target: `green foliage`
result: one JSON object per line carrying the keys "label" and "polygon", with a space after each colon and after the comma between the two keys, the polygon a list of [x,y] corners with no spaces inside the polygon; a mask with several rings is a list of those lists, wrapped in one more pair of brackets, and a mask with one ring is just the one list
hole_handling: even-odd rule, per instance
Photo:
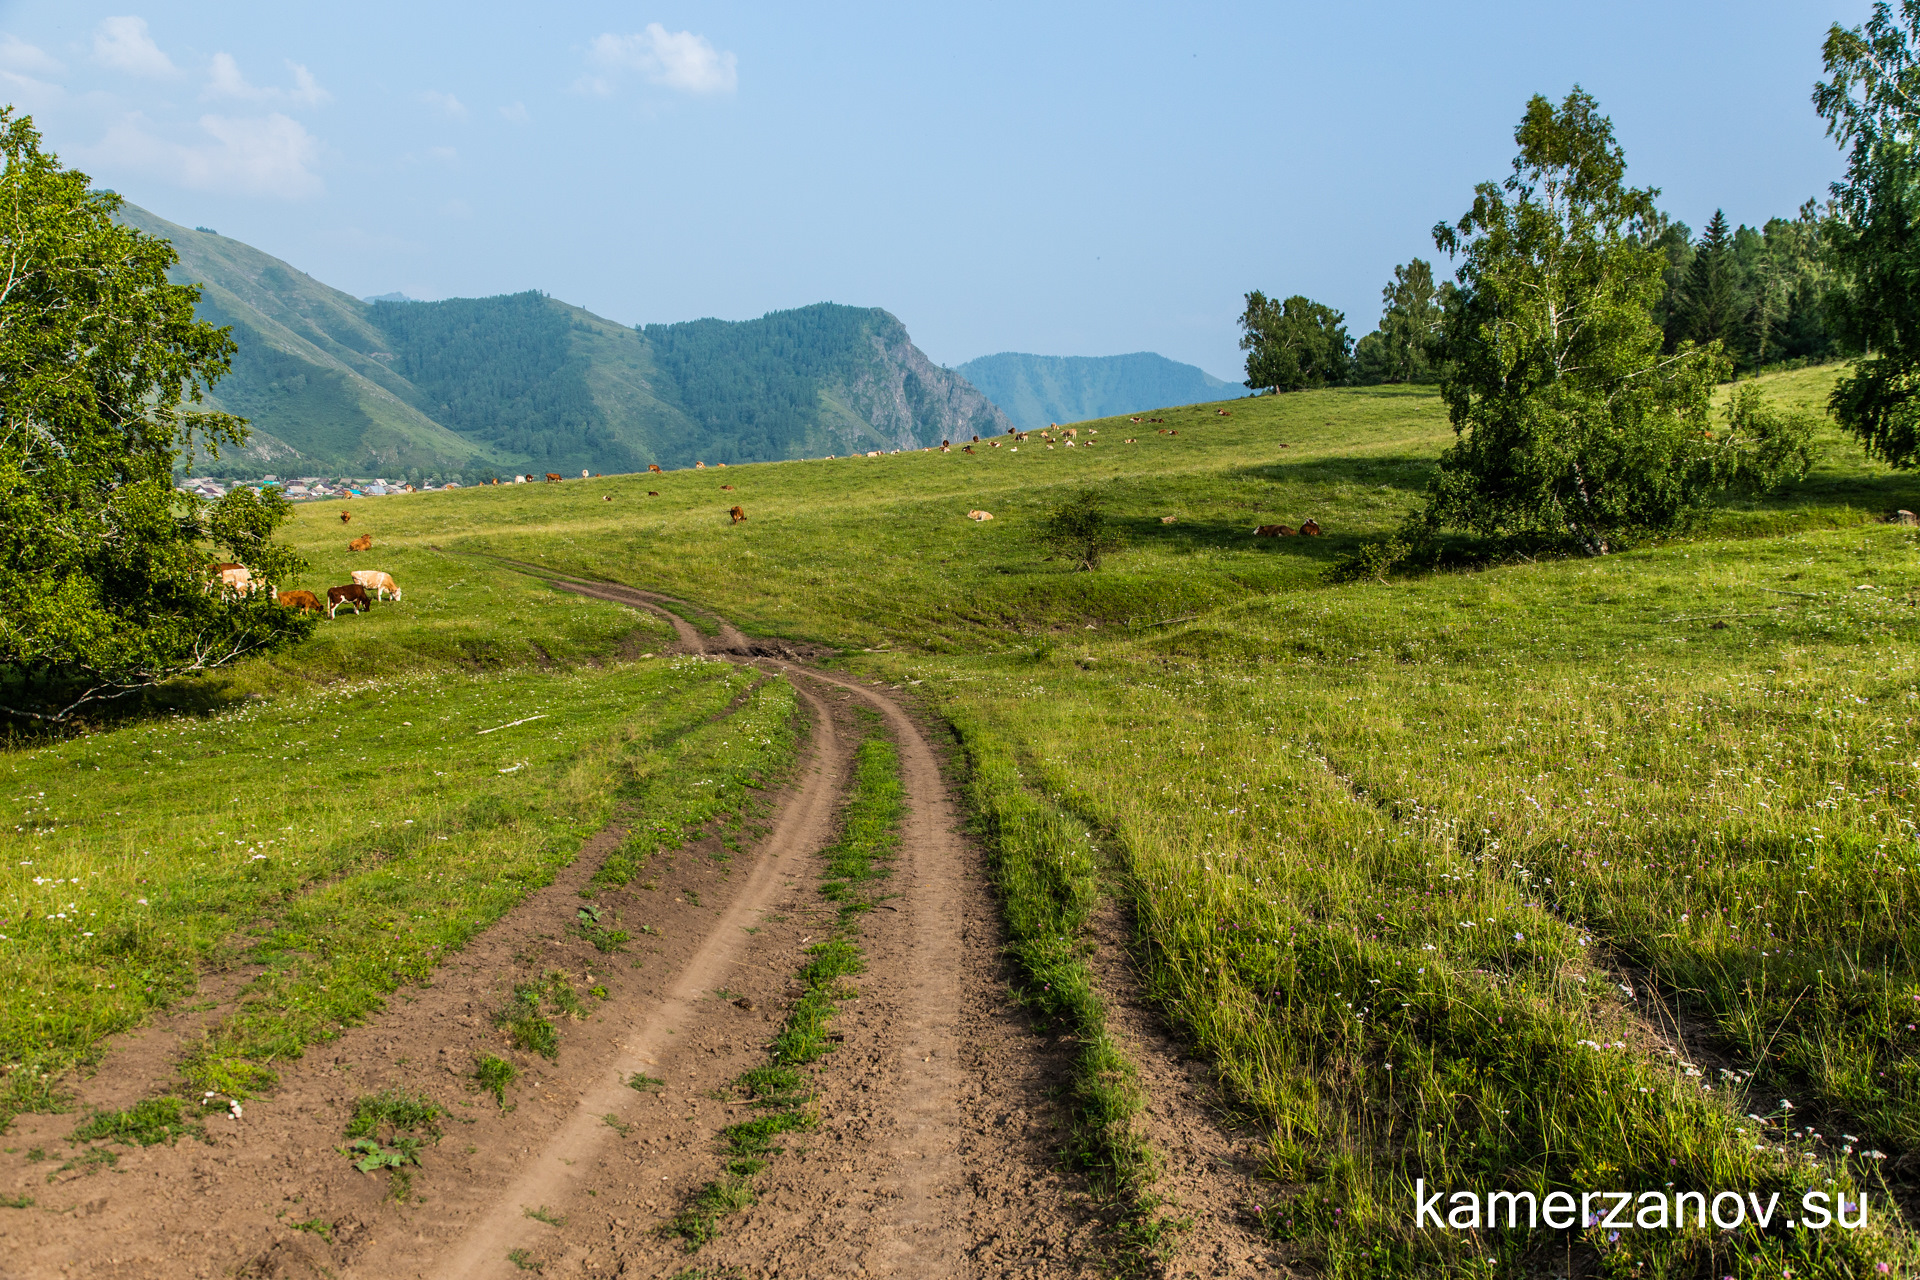
{"label": "green foliage", "polygon": [[605,910],[591,905],[584,905],[578,909],[574,926],[576,932],[603,953],[611,954],[622,950],[631,936],[627,931],[613,928],[603,922]]}
{"label": "green foliage", "polygon": [[1874,352],[1836,386],[1831,404],[1834,416],[1876,456],[1902,468],[1920,464],[1920,295],[1913,287],[1920,261],[1920,157],[1912,144],[1920,119],[1920,3],[1902,0],[1897,18],[1888,3],[1877,3],[1865,28],[1831,27],[1822,51],[1828,79],[1817,84],[1813,100],[1832,137],[1848,152],[1848,176],[1834,187],[1838,214],[1828,228],[1834,264],[1844,283],[1834,306],[1835,322],[1852,348]]}
{"label": "green foliage", "polygon": [[1269,388],[1282,392],[1342,385],[1349,379],[1352,352],[1342,313],[1298,295],[1276,302],[1257,290],[1246,295],[1244,312],[1238,320],[1243,330],[1240,348],[1248,352],[1245,385],[1255,389]]}
{"label": "green foliage", "polygon": [[345,1137],[351,1139],[374,1137],[384,1130],[390,1132],[411,1132],[417,1130],[436,1138],[440,1135],[438,1120],[447,1110],[424,1095],[398,1090],[386,1090],[377,1094],[360,1096],[356,1099],[344,1132]]}
{"label": "green foliage", "polygon": [[505,1107],[505,1090],[517,1079],[518,1069],[513,1063],[493,1055],[481,1055],[476,1062],[474,1077],[480,1087],[493,1093],[499,1106]]}
{"label": "green foliage", "polygon": [[1430,264],[1416,257],[1409,264],[1395,267],[1394,280],[1382,289],[1383,313],[1377,330],[1363,337],[1354,349],[1353,382],[1364,385],[1391,383],[1429,383],[1436,379],[1445,300],[1453,290],[1452,284],[1435,285]]}
{"label": "green foliage", "polygon": [[274,533],[293,514],[293,505],[277,487],[256,488],[237,486],[209,506],[206,516],[207,533],[214,546],[232,561],[245,565],[271,591],[275,584],[287,584],[293,576],[309,567],[307,561],[289,547],[271,541]]}
{"label": "green foliage", "polygon": [[1041,538],[1057,557],[1067,560],[1075,569],[1091,571],[1098,568],[1103,558],[1124,546],[1124,538],[1106,513],[1106,499],[1098,490],[1086,489],[1075,494],[1053,509],[1042,527]]}
{"label": "green foliage", "polygon": [[1505,183],[1481,183],[1472,208],[1457,223],[1434,228],[1438,247],[1463,256],[1460,294],[1446,321],[1447,372],[1441,386],[1459,441],[1441,457],[1423,518],[1426,532],[1454,526],[1484,537],[1567,545],[1589,554],[1605,554],[1624,532],[1677,528],[1726,483],[1707,432],[1712,385],[1727,369],[1721,349],[1687,346],[1667,357],[1649,311],[1659,292],[1665,256],[1642,235],[1653,212],[1653,191],[1624,187],[1625,160],[1594,100],[1576,88],[1559,109],[1536,96],[1515,133],[1520,152]]}
{"label": "green foliage", "polygon": [[1816,462],[1815,438],[1820,422],[1809,412],[1778,408],[1752,381],[1736,386],[1726,399],[1722,467],[1730,487],[1754,493],[1770,493],[1788,481],[1803,478]]}
{"label": "green foliage", "polygon": [[524,982],[514,985],[509,1003],[494,1015],[494,1024],[505,1029],[514,1047],[537,1053],[551,1060],[557,1059],[559,1044],[558,1032],[549,1016],[570,1017],[584,1016],[584,1008],[564,973],[554,971],[548,973],[543,981]]}
{"label": "green foliage", "polygon": [[[195,501],[172,490],[173,462],[180,448],[243,443],[247,432],[241,419],[200,409],[204,393],[227,369],[234,346],[225,332],[194,319],[195,288],[168,283],[172,247],[113,221],[120,197],[91,189],[86,175],[62,168],[27,119],[0,107],[0,230],[9,262],[9,285],[0,304],[0,712],[52,724],[187,672],[204,672],[281,647],[311,631],[311,621],[276,607],[268,596],[208,590]],[[285,565],[282,552],[266,555],[261,563]]]}
{"label": "green foliage", "polygon": [[627,1081],[628,1086],[638,1091],[647,1092],[661,1087],[666,1083],[663,1079],[643,1073],[634,1073]]}
{"label": "green foliage", "polygon": [[204,1125],[187,1115],[181,1101],[173,1096],[142,1100],[124,1111],[97,1113],[72,1132],[71,1140],[75,1142],[104,1140],[145,1147],[164,1142],[170,1145],[180,1136],[193,1136],[206,1140]]}

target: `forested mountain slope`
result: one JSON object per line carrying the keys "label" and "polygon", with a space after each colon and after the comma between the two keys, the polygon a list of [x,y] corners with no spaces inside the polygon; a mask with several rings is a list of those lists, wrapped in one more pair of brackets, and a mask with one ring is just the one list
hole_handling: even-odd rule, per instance
{"label": "forested mountain slope", "polygon": [[1150,409],[1216,401],[1246,395],[1243,385],[1219,380],[1199,368],[1147,352],[1105,357],[1061,357],[1008,353],[986,356],[958,365],[955,371],[994,400],[1021,429],[1036,429],[1054,422],[1072,422]]}
{"label": "forested mountain slope", "polygon": [[741,322],[706,320],[633,329],[536,292],[428,303],[351,297],[252,247],[210,231],[189,230],[129,204],[121,215],[131,226],[172,241],[181,256],[175,279],[202,284],[202,317],[231,327],[239,347],[231,374],[216,388],[217,405],[251,419],[255,433],[246,450],[193,468],[239,475],[318,472],[474,478],[527,470],[623,472],[706,462],[742,462],[921,445],[1008,430],[1007,417],[962,378],[929,362],[897,319],[883,310],[821,304]]}

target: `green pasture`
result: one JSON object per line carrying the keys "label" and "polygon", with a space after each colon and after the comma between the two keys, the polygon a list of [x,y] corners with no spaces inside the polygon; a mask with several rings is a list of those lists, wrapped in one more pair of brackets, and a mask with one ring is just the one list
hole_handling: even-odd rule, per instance
{"label": "green pasture", "polygon": [[[1881,514],[1920,506],[1920,481],[1873,464],[1829,430],[1815,472],[1777,496],[1727,502],[1693,532],[1592,561],[1524,561],[1381,584],[1326,586],[1329,562],[1400,521],[1451,433],[1431,390],[1376,388],[1304,393],[1082,424],[1078,441],[750,466],[397,497],[303,506],[290,528],[316,592],[360,566],[393,572],[407,599],[326,624],[301,649],[201,686],[202,711],[9,754],[21,820],[0,892],[35,932],[19,981],[34,1067],[51,1073],[230,955],[266,961],[256,1013],[303,1009],[297,1038],[324,1035],[491,916],[478,888],[329,878],[325,910],[292,905],[376,841],[415,841],[475,826],[476,789],[429,776],[453,763],[554,818],[512,849],[533,876],[558,863],[641,759],[669,772],[724,757],[748,771],[780,760],[791,693],[754,712],[770,727],[750,759],[677,728],[731,697],[739,678],[710,665],[637,660],[668,639],[657,620],[541,588],[492,556],[664,590],[758,632],[841,645],[856,668],[917,689],[950,717],[974,763],[976,803],[1037,1007],[1104,1046],[1074,936],[1102,891],[1132,908],[1144,978],[1269,1134],[1268,1169],[1243,1212],[1325,1274],[1512,1274],[1569,1244],[1553,1231],[1414,1229],[1411,1190],[1687,1189],[1867,1193],[1875,1215],[1863,1231],[1575,1231],[1606,1275],[1854,1275],[1914,1262],[1893,1205],[1912,1196],[1920,1128],[1920,959],[1914,938],[1920,542]],[[1088,1050],[1079,1154],[1141,1178],[1124,1063]],[[538,708],[543,698],[572,708],[517,778],[491,738],[432,741],[433,707]],[[1051,507],[1087,486],[1102,490],[1129,543],[1094,574],[1051,562],[1035,534]],[[161,958],[118,970],[54,914],[126,912],[136,896],[179,904]],[[324,955],[360,903],[405,945],[356,940],[358,1005],[330,1012]],[[242,1084],[278,1050],[262,1019],[240,1016],[193,1071]],[[379,804],[352,805],[326,775],[382,731],[395,741]],[[1764,379],[1776,400],[1817,409],[1836,371],[1819,367]],[[185,789],[211,766],[246,772],[244,800]],[[158,900],[137,882],[161,846],[180,888]],[[1325,537],[1254,539],[1253,526],[1312,517]],[[314,729],[343,698],[366,702],[341,740]],[[46,1082],[10,1095],[44,1106]]]}

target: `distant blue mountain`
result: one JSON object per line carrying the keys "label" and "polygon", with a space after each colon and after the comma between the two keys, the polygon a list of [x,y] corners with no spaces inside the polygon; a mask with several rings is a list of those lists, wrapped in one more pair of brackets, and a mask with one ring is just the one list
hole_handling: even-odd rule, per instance
{"label": "distant blue mountain", "polygon": [[1014,353],[989,355],[961,364],[954,370],[990,398],[1022,430],[1140,411],[1243,397],[1249,394],[1244,386],[1219,380],[1196,366],[1176,362],[1151,352],[1103,357],[1059,357]]}
{"label": "distant blue mountain", "polygon": [[409,303],[419,301],[397,291],[384,294],[367,297],[362,300],[368,303],[378,303],[382,302],[397,303]]}

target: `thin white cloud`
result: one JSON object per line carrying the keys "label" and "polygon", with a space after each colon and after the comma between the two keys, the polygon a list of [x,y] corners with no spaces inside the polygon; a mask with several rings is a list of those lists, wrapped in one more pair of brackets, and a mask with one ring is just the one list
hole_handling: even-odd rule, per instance
{"label": "thin white cloud", "polygon": [[103,19],[96,28],[93,41],[93,55],[97,61],[108,67],[145,76],[173,76],[178,70],[164,52],[160,50],[149,34],[147,21],[137,16],[118,16]]}
{"label": "thin white cloud", "polygon": [[38,77],[57,75],[65,70],[64,64],[37,47],[9,34],[0,33],[0,67],[6,70]]}
{"label": "thin white cloud", "polygon": [[291,90],[254,85],[247,81],[232,56],[220,51],[211,59],[208,84],[202,95],[204,99],[227,98],[255,102],[288,102],[312,106],[323,105],[331,100],[331,95],[318,85],[310,71],[303,65],[288,61],[286,65],[293,74],[294,86]]}
{"label": "thin white cloud", "polygon": [[738,87],[736,54],[716,50],[707,38],[688,31],[668,32],[660,23],[650,23],[642,32],[626,35],[603,33],[590,42],[587,63],[605,74],[583,78],[580,87],[602,95],[612,92],[611,77],[627,71],[637,71],[651,83],[693,94],[729,93]]}
{"label": "thin white cloud", "polygon": [[465,121],[469,115],[468,108],[453,94],[428,90],[417,94],[418,100],[428,105],[447,118]]}
{"label": "thin white cloud", "polygon": [[288,60],[287,65],[294,77],[295,87],[287,94],[292,101],[308,105],[323,105],[331,101],[331,94],[319,86],[312,74],[306,66]]}
{"label": "thin white cloud", "polygon": [[325,187],[313,169],[319,145],[300,123],[277,112],[260,117],[202,116],[198,122],[208,141],[191,146],[156,136],[145,118],[136,114],[111,127],[102,143],[92,150],[93,161],[150,172],[187,188],[295,200],[317,196]]}
{"label": "thin white cloud", "polygon": [[530,115],[524,103],[517,101],[511,104],[499,108],[499,113],[502,118],[512,123],[521,124],[527,123],[530,119]]}

